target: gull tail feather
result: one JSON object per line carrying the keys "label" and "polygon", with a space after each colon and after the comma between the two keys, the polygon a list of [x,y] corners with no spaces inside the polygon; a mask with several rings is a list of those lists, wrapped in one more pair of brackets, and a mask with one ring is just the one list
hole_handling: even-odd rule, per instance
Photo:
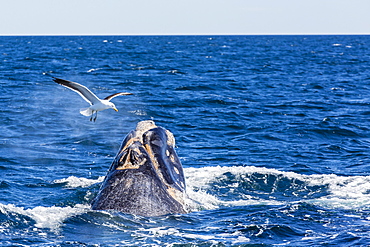
{"label": "gull tail feather", "polygon": [[85,116],[90,116],[94,113],[93,112],[90,108],[82,108],[81,110],[80,108],[80,113]]}

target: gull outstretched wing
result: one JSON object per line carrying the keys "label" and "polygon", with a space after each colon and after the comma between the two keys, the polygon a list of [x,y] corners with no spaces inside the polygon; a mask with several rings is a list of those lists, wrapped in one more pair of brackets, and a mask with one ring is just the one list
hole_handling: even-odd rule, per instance
{"label": "gull outstretched wing", "polygon": [[53,81],[72,90],[76,92],[86,101],[92,105],[97,103],[100,102],[100,99],[86,87],[78,83],[57,78],[53,78]]}

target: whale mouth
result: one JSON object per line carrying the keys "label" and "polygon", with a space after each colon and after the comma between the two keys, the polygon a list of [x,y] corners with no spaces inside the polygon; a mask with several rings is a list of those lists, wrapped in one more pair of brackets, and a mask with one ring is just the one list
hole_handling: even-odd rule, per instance
{"label": "whale mouth", "polygon": [[138,123],[136,129],[130,132],[123,141],[121,146],[110,168],[98,194],[92,204],[92,208],[99,210],[112,209],[128,213],[146,216],[155,216],[178,213],[186,213],[185,204],[185,192],[186,188],[184,175],[182,166],[175,150],[175,138],[171,132],[161,127],[155,125],[152,120],[144,121]]}
{"label": "whale mouth", "polygon": [[185,181],[182,166],[175,150],[175,138],[171,132],[161,127],[156,126],[154,122],[150,120],[138,122],[136,130],[130,132],[122,143],[120,150],[115,159],[110,170],[143,169],[154,169],[161,180],[163,184],[183,192],[185,191]]}

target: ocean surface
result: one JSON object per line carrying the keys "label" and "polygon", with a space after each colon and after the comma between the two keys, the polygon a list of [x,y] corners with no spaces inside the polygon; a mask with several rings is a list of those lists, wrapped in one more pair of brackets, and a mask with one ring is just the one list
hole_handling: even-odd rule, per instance
{"label": "ocean surface", "polygon": [[[370,36],[122,36],[6,37],[2,36],[0,43],[0,246],[238,246],[370,246]],[[142,217],[111,211],[92,211],[90,205],[124,137],[140,121],[150,119],[172,132],[176,138],[177,152],[184,168],[190,213],[157,217]],[[112,99],[119,111],[107,110],[100,112],[95,123],[79,113],[79,109],[89,106],[78,94],[53,82],[52,76],[74,81],[86,85],[101,98],[121,91],[135,94]]]}

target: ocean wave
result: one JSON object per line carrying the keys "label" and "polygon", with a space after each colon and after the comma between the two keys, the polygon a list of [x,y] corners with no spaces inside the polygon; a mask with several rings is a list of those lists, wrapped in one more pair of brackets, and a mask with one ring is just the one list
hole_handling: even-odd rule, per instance
{"label": "ocean wave", "polygon": [[[186,177],[187,191],[188,198],[187,203],[190,211],[209,210],[225,207],[256,205],[282,205],[290,203],[304,202],[327,208],[338,208],[355,210],[360,208],[365,209],[370,208],[370,176],[340,176],[332,174],[312,175],[307,175],[254,166],[217,166],[213,167],[191,168],[193,167],[184,168],[184,172]],[[103,181],[104,177],[102,176],[96,179],[91,179],[80,177],[70,176],[70,177],[53,181],[56,183],[64,184],[68,188],[86,188]]]}
{"label": "ocean wave", "polygon": [[[338,209],[353,210],[370,208],[370,176],[340,176],[332,174],[314,175],[304,175],[293,172],[286,172],[262,167],[248,166],[214,166],[216,167],[185,168],[184,172],[186,177],[188,198],[187,203],[190,211],[215,210],[224,207],[231,207],[263,205],[269,206],[302,203],[306,203],[328,209]],[[80,204],[65,207],[53,206],[48,207],[42,206],[27,209],[10,204],[0,204],[0,213],[9,216],[16,214],[28,217],[34,221],[34,226],[38,228],[58,229],[66,219],[91,211],[90,205]],[[86,188],[103,181],[103,176],[96,179],[90,179],[79,177],[71,176],[63,179],[55,180],[54,183],[63,184],[69,188]],[[248,189],[244,188],[245,193],[240,193],[240,188],[246,187],[246,183],[252,186]],[[318,196],[311,197],[299,196],[303,194],[315,194],[316,191]],[[279,180],[288,183],[279,189]],[[284,190],[289,192],[282,197],[278,194]],[[261,188],[261,184],[268,185],[269,189]],[[255,188],[255,193],[248,193]],[[19,216],[13,216],[15,221]]]}
{"label": "ocean wave", "polygon": [[[189,229],[188,231],[181,231],[175,227],[167,226],[165,227],[156,227],[145,229],[139,229],[133,233],[134,237],[141,239],[152,239],[153,237],[158,238],[169,237],[177,239],[178,242],[173,244],[178,244],[182,246],[180,239],[186,239],[190,242],[194,241],[198,241],[200,240],[205,242],[212,246],[217,246],[221,242],[228,242],[232,244],[236,244],[245,243],[250,241],[250,239],[244,236],[243,232],[221,233],[223,234],[211,233],[205,234],[206,231],[211,232],[214,230],[214,227],[208,227],[202,232],[193,232]],[[152,246],[162,246],[161,244],[149,245]],[[125,244],[129,244],[128,240]]]}
{"label": "ocean wave", "polygon": [[[255,239],[269,243],[278,236],[284,239],[296,240],[304,243],[319,239],[335,238],[331,236],[321,236],[320,230],[313,229],[308,232],[293,224],[287,224],[285,219],[293,217],[296,221],[303,220],[309,224],[315,224],[315,220],[319,221],[326,215],[321,215],[322,208],[331,209],[336,208],[353,210],[370,206],[366,187],[369,188],[370,178],[366,176],[307,175],[253,166],[214,166],[216,167],[185,168],[188,196],[193,210],[190,214],[148,218],[144,217],[124,214],[112,211],[93,211],[88,204],[77,204],[73,206],[40,206],[28,209],[10,204],[0,204],[0,216],[3,220],[0,226],[0,233],[7,238],[9,243],[13,242],[13,237],[18,236],[37,239],[51,245],[72,244],[82,246],[97,244],[97,241],[104,241],[105,245],[110,246],[117,245],[117,238],[120,245],[163,246],[169,243],[181,245],[187,243],[191,243],[195,246],[204,245],[208,246],[221,244],[232,245],[256,243]],[[91,179],[70,176],[64,179],[54,181],[72,189],[77,188],[85,188],[101,182],[103,178]],[[255,177],[261,178],[270,190],[250,195],[246,193],[242,195],[235,195],[238,191],[238,187],[246,181],[251,181],[257,185],[261,182]],[[323,188],[327,189],[328,195],[306,200],[299,196],[294,196],[294,190],[311,187],[319,190]],[[272,186],[268,180],[273,178],[278,185],[277,179],[288,181],[289,185],[284,189],[293,191],[290,195],[295,199],[286,201],[274,195],[282,188]],[[351,216],[349,211],[347,218],[359,218],[358,214]],[[262,195],[268,195],[269,199],[264,199]],[[68,241],[68,239],[78,239],[78,241]],[[234,193],[229,197],[224,194]],[[219,186],[219,191],[213,188]],[[67,236],[62,239],[58,236]]]}
{"label": "ocean wave", "polygon": [[97,179],[90,179],[81,177],[71,176],[70,177],[61,179],[54,180],[54,183],[59,184],[65,184],[66,187],[73,188],[81,187],[83,188],[88,187],[94,184],[102,182],[104,180],[104,176],[101,176]]}
{"label": "ocean wave", "polygon": [[276,205],[290,203],[302,202],[311,203],[318,206],[326,208],[337,208],[353,210],[370,208],[370,176],[340,176],[332,174],[312,175],[304,175],[293,172],[286,172],[262,167],[248,166],[217,166],[213,167],[191,168],[184,169],[190,199],[194,201],[200,208],[209,209],[217,208],[223,206],[256,205]]}
{"label": "ocean wave", "polygon": [[61,207],[53,206],[49,207],[39,206],[34,208],[26,209],[23,207],[18,207],[12,204],[5,205],[0,203],[0,213],[7,216],[15,221],[19,220],[19,217],[16,215],[22,215],[28,217],[34,221],[35,221],[34,227],[43,228],[58,229],[61,225],[67,218],[87,212],[87,210],[91,207],[87,205],[78,204],[73,207],[68,206],[66,207]]}

